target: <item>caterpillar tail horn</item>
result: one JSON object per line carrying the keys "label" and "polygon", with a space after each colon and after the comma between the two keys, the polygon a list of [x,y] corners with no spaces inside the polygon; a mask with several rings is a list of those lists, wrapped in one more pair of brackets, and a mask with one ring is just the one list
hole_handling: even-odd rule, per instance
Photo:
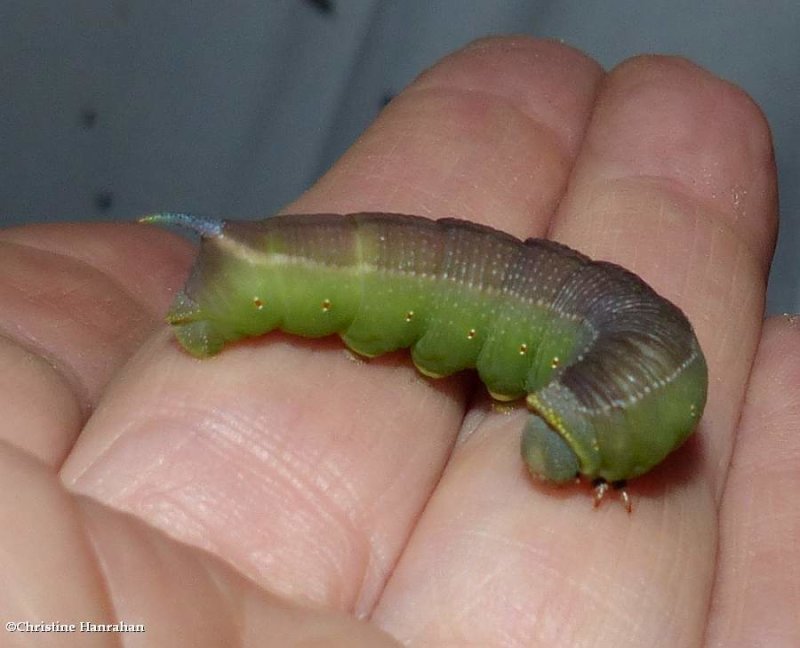
{"label": "caterpillar tail horn", "polygon": [[162,212],[144,216],[138,219],[139,223],[173,226],[179,227],[196,233],[202,237],[210,238],[220,236],[223,229],[223,220],[209,217],[198,216],[187,213],[177,212]]}

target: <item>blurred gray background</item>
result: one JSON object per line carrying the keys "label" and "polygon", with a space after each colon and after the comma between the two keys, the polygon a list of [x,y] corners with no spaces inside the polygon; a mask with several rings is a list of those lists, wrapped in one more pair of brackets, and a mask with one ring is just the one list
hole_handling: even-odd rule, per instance
{"label": "blurred gray background", "polygon": [[267,215],[294,198],[322,174],[374,118],[384,104],[428,65],[474,38],[498,33],[522,33],[560,39],[587,52],[608,68],[639,52],[681,54],[745,88],[763,108],[773,128],[781,185],[781,231],[770,281],[768,312],[800,311],[800,4],[795,0],[757,2],[741,0],[681,1],[385,0],[0,0],[0,225],[53,220],[126,219],[155,210],[181,210],[242,219]]}

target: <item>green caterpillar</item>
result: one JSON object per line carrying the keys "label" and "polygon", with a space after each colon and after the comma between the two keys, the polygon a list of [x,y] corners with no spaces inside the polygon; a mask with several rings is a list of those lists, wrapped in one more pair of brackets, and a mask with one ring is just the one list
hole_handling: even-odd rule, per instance
{"label": "green caterpillar", "polygon": [[563,245],[543,239],[520,240],[488,227],[453,219],[434,220],[398,214],[306,215],[279,216],[260,221],[222,221],[166,212],[143,218],[144,222],[184,226],[202,235],[199,256],[184,289],[166,316],[183,348],[198,358],[215,354],[228,342],[277,329],[309,338],[338,334],[352,351],[370,357],[409,347],[414,364],[425,376],[440,377],[474,367],[494,399],[506,401],[524,397],[531,412],[522,434],[522,454],[530,473],[539,478],[561,484],[582,475],[602,483],[596,497],[602,496],[607,482],[620,482],[645,473],[661,461],[693,432],[703,411],[707,389],[707,366],[692,327],[682,312],[629,271],[611,263],[595,261]]}

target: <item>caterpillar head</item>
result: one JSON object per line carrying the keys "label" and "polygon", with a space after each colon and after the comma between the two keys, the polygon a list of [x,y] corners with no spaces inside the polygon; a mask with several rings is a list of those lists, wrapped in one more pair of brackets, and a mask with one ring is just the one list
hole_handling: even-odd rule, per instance
{"label": "caterpillar head", "polygon": [[578,457],[562,436],[537,415],[530,415],[523,431],[521,445],[522,456],[530,472],[535,478],[554,483],[564,483],[574,480],[579,472],[579,466]]}

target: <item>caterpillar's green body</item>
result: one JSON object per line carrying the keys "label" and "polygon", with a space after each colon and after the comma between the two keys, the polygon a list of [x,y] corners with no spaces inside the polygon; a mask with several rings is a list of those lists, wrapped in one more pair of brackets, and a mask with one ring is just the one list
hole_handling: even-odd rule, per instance
{"label": "caterpillar's green body", "polygon": [[694,430],[705,406],[707,383],[706,363],[689,322],[677,307],[660,297],[638,277],[614,264],[594,261],[562,245],[537,238],[523,242],[497,230],[454,219],[435,221],[413,216],[378,214],[280,216],[257,222],[204,220],[179,214],[159,214],[144,221],[181,224],[202,233],[201,250],[189,280],[167,315],[179,341],[195,357],[216,354],[227,342],[277,329],[310,338],[339,334],[350,349],[370,357],[401,348],[410,348],[414,363],[423,374],[438,378],[473,366],[492,395],[503,401],[525,396],[532,414],[523,432],[522,454],[532,474],[559,483],[581,475],[615,482],[640,475],[656,465]]}

